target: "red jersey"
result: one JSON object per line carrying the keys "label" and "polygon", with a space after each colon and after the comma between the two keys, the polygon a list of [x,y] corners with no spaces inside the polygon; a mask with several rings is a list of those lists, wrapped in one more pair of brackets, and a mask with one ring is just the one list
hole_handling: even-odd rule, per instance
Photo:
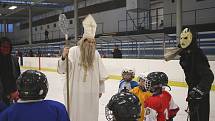
{"label": "red jersey", "polygon": [[[165,121],[169,119],[173,115],[175,116],[179,109],[177,105],[174,102],[170,93],[166,91],[161,91],[163,92],[159,95],[155,95],[148,98],[145,102],[145,121]],[[173,111],[175,112],[172,112]]]}

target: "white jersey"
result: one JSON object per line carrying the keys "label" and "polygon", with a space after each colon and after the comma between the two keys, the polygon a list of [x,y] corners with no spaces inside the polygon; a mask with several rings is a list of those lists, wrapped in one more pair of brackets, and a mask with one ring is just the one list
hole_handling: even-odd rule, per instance
{"label": "white jersey", "polygon": [[147,107],[146,109],[145,107],[144,121],[157,121],[157,115],[158,115],[157,111],[151,108]]}

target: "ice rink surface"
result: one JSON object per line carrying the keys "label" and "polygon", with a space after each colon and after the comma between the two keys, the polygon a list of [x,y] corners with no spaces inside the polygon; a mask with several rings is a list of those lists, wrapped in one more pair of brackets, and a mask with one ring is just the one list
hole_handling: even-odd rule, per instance
{"label": "ice rink surface", "polygon": [[[65,77],[56,73],[57,72],[44,72],[47,76],[49,83],[49,91],[46,99],[50,99],[58,101],[64,103],[63,89],[65,81]],[[185,101],[187,90],[187,88],[175,87],[170,87],[173,89],[170,92],[172,95],[175,102],[179,105],[180,109],[180,110],[177,115],[174,119],[174,121],[186,121],[187,115],[185,111],[186,107],[187,109],[187,104]],[[105,111],[104,113],[105,108],[104,108],[106,104],[107,104],[111,97],[113,95],[117,92],[118,88],[118,85],[119,81],[111,80],[107,80],[105,83],[106,89],[105,89],[106,91],[102,96],[100,99],[100,105],[99,103],[100,108],[99,115],[99,121],[107,121],[105,117]],[[215,121],[215,91],[211,91],[210,96],[211,96],[210,99],[210,121]]]}

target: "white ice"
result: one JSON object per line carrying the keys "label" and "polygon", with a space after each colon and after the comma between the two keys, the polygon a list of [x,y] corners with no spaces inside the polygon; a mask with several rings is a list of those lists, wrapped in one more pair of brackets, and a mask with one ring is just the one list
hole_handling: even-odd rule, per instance
{"label": "white ice", "polygon": [[[58,101],[64,103],[63,89],[64,85],[65,79],[62,75],[60,75],[55,72],[44,72],[47,76],[49,83],[49,91],[46,99],[50,99]],[[187,91],[187,88],[175,87],[170,87],[173,89],[170,92],[172,95],[175,102],[179,105],[180,109],[180,110],[177,115],[174,119],[174,121],[186,121],[187,115],[185,111],[187,104],[185,100],[186,95]],[[106,91],[102,96],[100,99],[100,105],[99,103],[100,108],[99,115],[99,121],[107,121],[105,117],[104,108],[106,104],[107,104],[111,97],[113,95],[117,92],[118,88],[118,85],[119,81],[111,80],[107,80],[105,83],[106,87]],[[214,102],[215,96],[215,92],[211,90],[210,97],[211,95],[210,100],[210,121],[215,121],[215,108],[211,108],[214,107],[215,107],[215,100]]]}

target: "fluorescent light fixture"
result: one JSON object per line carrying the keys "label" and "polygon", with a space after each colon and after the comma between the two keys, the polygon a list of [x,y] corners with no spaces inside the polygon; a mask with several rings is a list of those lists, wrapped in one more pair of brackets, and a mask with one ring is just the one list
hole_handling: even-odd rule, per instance
{"label": "fluorescent light fixture", "polygon": [[157,22],[153,22],[150,24],[154,25],[152,24],[157,24]]}
{"label": "fluorescent light fixture", "polygon": [[7,9],[13,10],[17,8],[17,6],[12,6]]}
{"label": "fluorescent light fixture", "polygon": [[2,15],[0,12],[0,17]]}

